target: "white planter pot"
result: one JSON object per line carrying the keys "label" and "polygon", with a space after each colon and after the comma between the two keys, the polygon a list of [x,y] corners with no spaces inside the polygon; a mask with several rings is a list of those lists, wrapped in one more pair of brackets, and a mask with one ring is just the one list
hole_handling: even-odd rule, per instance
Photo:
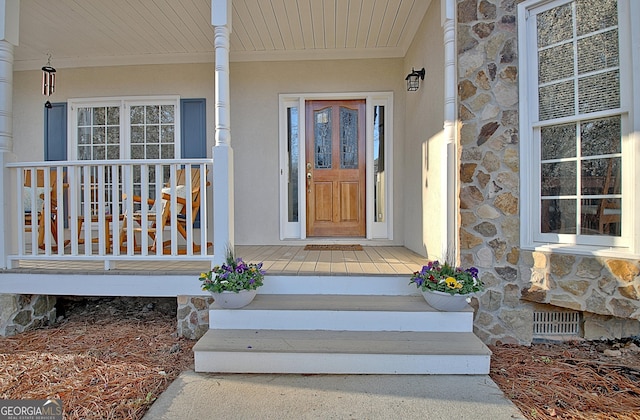
{"label": "white planter pot", "polygon": [[231,291],[225,291],[221,293],[217,293],[211,292],[216,304],[223,308],[230,309],[234,309],[241,308],[249,304],[256,297],[257,290],[243,290],[236,293]]}
{"label": "white planter pot", "polygon": [[437,291],[422,291],[423,297],[430,306],[441,311],[458,311],[466,308],[472,295],[471,294],[463,295],[452,295],[448,293]]}

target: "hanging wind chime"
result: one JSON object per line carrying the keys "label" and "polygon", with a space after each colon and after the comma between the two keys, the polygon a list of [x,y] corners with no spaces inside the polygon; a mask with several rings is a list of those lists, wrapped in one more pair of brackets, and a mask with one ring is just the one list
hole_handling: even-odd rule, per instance
{"label": "hanging wind chime", "polygon": [[[52,67],[50,62],[51,58],[51,54],[49,54],[47,63],[42,69],[42,94],[47,97],[52,95],[55,90],[55,76],[56,70]],[[45,108],[52,108],[52,105],[48,99],[45,104]]]}

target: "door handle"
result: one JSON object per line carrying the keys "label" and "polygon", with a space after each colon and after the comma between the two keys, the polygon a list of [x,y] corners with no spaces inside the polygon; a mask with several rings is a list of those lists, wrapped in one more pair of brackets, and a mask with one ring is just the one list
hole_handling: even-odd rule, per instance
{"label": "door handle", "polygon": [[309,171],[307,174],[307,179],[311,179],[312,177],[312,175]]}

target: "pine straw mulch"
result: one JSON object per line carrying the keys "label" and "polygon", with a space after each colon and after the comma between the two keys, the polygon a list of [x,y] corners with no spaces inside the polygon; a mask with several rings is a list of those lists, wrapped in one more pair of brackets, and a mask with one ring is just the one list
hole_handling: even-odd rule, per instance
{"label": "pine straw mulch", "polygon": [[[0,399],[34,399],[57,398],[63,400],[65,419],[140,419],[153,402],[182,371],[193,368],[193,341],[176,338],[175,306],[169,308],[148,301],[115,298],[84,301],[71,304],[65,318],[55,326],[0,339]],[[634,345],[640,345],[640,341],[627,340],[616,342],[574,342],[558,344],[535,344],[531,346],[500,345],[492,346],[491,377],[528,419],[607,419],[640,420],[640,350]],[[607,356],[605,350],[621,350],[621,356]]]}
{"label": "pine straw mulch", "polygon": [[581,341],[554,344],[550,343],[535,344],[531,346],[501,345],[490,347],[493,352],[490,376],[510,400],[514,402],[527,419],[611,419],[640,420],[640,354],[639,341],[630,340],[597,342]]}
{"label": "pine straw mulch", "polygon": [[56,326],[22,333],[12,337],[0,337],[0,399],[42,399],[53,398],[63,400],[64,419],[140,419],[153,402],[183,370],[192,369],[193,360],[192,349],[195,341],[176,338],[176,313],[165,313],[151,309],[153,303],[146,303],[142,311],[124,307],[116,307],[102,302],[88,304],[86,309],[75,309]]}

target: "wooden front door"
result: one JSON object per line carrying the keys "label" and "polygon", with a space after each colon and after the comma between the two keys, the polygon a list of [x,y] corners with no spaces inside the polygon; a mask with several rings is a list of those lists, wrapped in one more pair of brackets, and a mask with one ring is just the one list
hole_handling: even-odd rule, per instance
{"label": "wooden front door", "polygon": [[306,148],[307,236],[350,237],[362,237],[366,234],[365,211],[365,177],[366,173],[365,138],[365,100],[346,100],[342,101],[306,101]]}

